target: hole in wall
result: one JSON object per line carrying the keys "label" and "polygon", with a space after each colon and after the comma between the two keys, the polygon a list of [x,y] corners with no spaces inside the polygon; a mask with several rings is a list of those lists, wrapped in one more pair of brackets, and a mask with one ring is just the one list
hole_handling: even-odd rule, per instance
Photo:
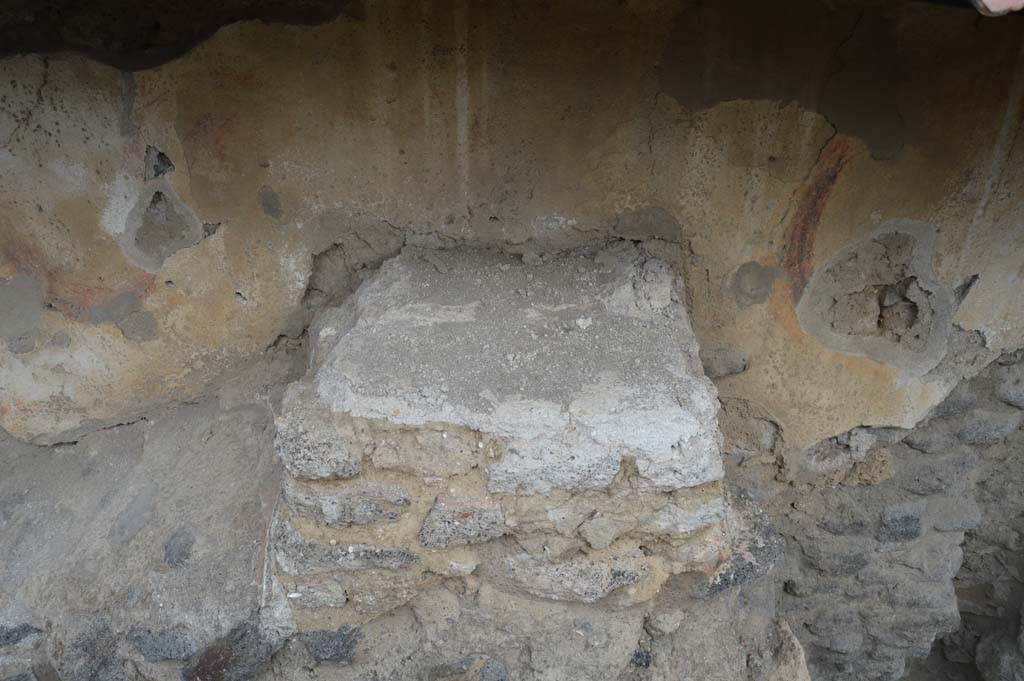
{"label": "hole in wall", "polygon": [[144,176],[147,182],[160,177],[175,170],[175,167],[168,155],[151,145],[147,145],[145,155],[145,168]]}
{"label": "hole in wall", "polygon": [[935,229],[925,223],[896,219],[864,239],[851,243],[817,267],[796,308],[803,330],[819,338],[830,349],[866,357],[923,374],[934,368],[945,354],[951,327],[953,294],[936,279],[932,268]]}

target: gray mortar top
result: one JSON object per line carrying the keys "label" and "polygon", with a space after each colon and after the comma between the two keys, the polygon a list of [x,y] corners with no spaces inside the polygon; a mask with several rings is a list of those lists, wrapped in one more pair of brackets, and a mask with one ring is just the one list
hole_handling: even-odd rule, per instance
{"label": "gray mortar top", "polygon": [[722,478],[715,388],[702,372],[696,343],[670,267],[626,242],[605,247],[558,255],[528,264],[518,257],[472,249],[433,251],[408,248],[389,262],[355,294],[355,320],[327,355],[315,378],[318,395],[333,411],[405,424],[451,423],[499,436],[506,441],[507,455],[488,469],[490,491],[539,493],[555,488],[600,488],[611,483],[624,457],[634,457],[642,480],[652,489],[671,490]]}

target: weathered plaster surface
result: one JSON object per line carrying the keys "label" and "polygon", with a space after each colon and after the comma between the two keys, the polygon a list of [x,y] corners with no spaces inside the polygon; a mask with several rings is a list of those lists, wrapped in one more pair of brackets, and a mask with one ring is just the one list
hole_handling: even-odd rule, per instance
{"label": "weathered plaster surface", "polygon": [[[1010,479],[993,464],[1018,438],[1021,405],[1012,379],[976,410],[954,386],[1024,340],[1023,174],[1024,48],[1018,24],[932,3],[675,3],[484,3],[376,1],[319,26],[234,23],[174,61],[133,73],[71,55],[6,57],[0,72],[0,427],[25,443],[3,440],[13,465],[0,515],[12,557],[0,565],[31,607],[4,597],[0,614],[19,656],[37,645],[48,618],[67,611],[43,652],[57,670],[124,658],[150,674],[149,657],[168,654],[161,672],[205,679],[229,650],[245,650],[231,673],[249,679],[295,624],[301,632],[283,653],[301,673],[324,661],[338,677],[622,678],[793,679],[804,675],[800,637],[817,672],[890,678],[956,620],[952,587],[961,533],[975,522],[968,476],[981,437],[1004,438],[982,452],[984,481]],[[607,344],[621,376],[597,389],[659,385],[648,407],[619,413],[571,382],[590,371],[537,378],[551,419],[494,417],[462,381],[453,394],[405,395],[402,380],[468,371],[453,352],[399,352],[444,337],[422,333],[417,316],[513,336],[536,321],[514,299],[553,283],[580,295],[564,333],[599,334],[605,321],[583,308],[624,300],[637,307],[612,326],[648,358],[638,384],[626,376],[629,343]],[[311,364],[277,409],[276,390],[248,384],[225,399],[220,380],[304,333]],[[570,249],[609,243],[639,255],[613,296],[572,281]],[[757,581],[785,551],[766,518],[735,499],[775,512],[789,538],[783,610],[804,627],[771,629],[779,580]],[[660,446],[696,423],[703,454],[690,477],[650,482],[681,459]],[[565,464],[568,412],[581,401],[598,422],[581,449],[595,466]],[[423,292],[449,278],[500,303],[495,310],[450,305]],[[515,275],[475,290],[467,249],[483,249]],[[495,383],[501,358],[536,372],[541,359],[481,351],[475,338],[482,383]],[[396,277],[424,288],[392,308],[363,295]],[[236,598],[211,620],[203,599],[224,599],[204,575],[223,573]],[[685,344],[657,346],[669,318],[686,307]],[[914,427],[930,414],[948,436],[936,455]],[[281,471],[262,460],[273,440],[290,477],[270,520]],[[728,476],[721,482],[712,404],[718,392]],[[889,263],[850,280],[840,265],[861,256]],[[202,526],[230,538],[224,552],[187,527]],[[40,478],[36,498],[55,499],[56,515],[19,491]],[[0,677],[23,672],[7,649],[0,660]],[[510,451],[524,435],[539,436],[543,447]],[[49,544],[30,533],[44,509]],[[260,581],[272,564],[286,591]],[[209,518],[199,494],[216,495]],[[401,343],[379,342],[401,325]],[[692,401],[664,399],[684,388]]]}
{"label": "weathered plaster surface", "polygon": [[[662,238],[688,276],[693,327],[703,346],[734,347],[747,359],[748,370],[722,379],[721,394],[757,401],[772,411],[797,449],[860,424],[912,425],[951,387],[951,380],[909,376],[906,367],[828,347],[800,326],[794,309],[811,274],[843,248],[891,220],[923,220],[937,230],[933,264],[936,280],[950,291],[978,275],[953,320],[965,329],[978,329],[995,351],[1021,343],[1020,296],[1012,295],[1021,263],[1019,160],[1020,39],[1010,22],[974,23],[969,13],[915,2],[859,24],[848,14],[814,14],[780,28],[805,39],[789,61],[748,59],[742,28],[757,18],[716,5],[679,11],[670,3],[611,9],[568,3],[519,11],[488,5],[407,6],[398,2],[367,4],[365,18],[345,16],[315,28],[237,23],[174,62],[128,74],[78,57],[10,57],[3,62],[0,274],[44,288],[44,306],[18,314],[35,329],[0,347],[0,425],[19,437],[42,442],[73,439],[96,423],[110,423],[164,402],[199,395],[222,370],[298,329],[312,255],[342,242],[351,262],[377,263],[406,242],[432,245],[471,240],[528,252],[573,245],[611,234]],[[857,60],[842,52],[837,60],[901,73],[870,120],[832,121],[829,101],[846,102],[865,74],[836,79],[801,65],[827,62],[850,30],[856,39],[846,50],[868,50],[872,31],[896,35],[890,48]],[[188,232],[152,258],[138,252],[133,235],[157,191]],[[695,74],[691,65],[713,53],[757,61],[766,72],[754,91],[724,68]],[[136,297],[144,326],[90,320],[92,310],[128,293]],[[734,286],[751,262],[780,275],[756,280],[753,292]],[[165,154],[173,168],[155,177],[145,163],[149,146]],[[682,35],[700,34],[681,53]],[[823,81],[829,96],[814,100]]]}
{"label": "weathered plaster surface", "polygon": [[443,421],[502,438],[507,445],[504,460],[488,467],[489,488],[495,492],[545,492],[551,489],[604,488],[618,475],[623,457],[634,460],[641,478],[651,489],[672,490],[722,479],[714,388],[701,372],[695,340],[680,300],[683,294],[667,264],[624,242],[589,253],[576,253],[525,265],[519,257],[462,249],[436,252],[406,249],[354,295],[356,322],[327,356],[315,379],[317,398],[335,412],[417,426]]}

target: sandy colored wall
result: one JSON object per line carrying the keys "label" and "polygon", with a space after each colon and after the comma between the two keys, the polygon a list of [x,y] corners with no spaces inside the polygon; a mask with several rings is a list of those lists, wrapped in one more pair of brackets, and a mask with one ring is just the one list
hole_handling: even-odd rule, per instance
{"label": "sandy colored wall", "polygon": [[[933,229],[934,248],[923,254],[938,285],[951,292],[977,275],[951,320],[965,330],[978,330],[993,353],[1021,344],[1023,298],[1015,294],[1022,261],[1020,128],[1024,74],[1020,21],[988,21],[956,8],[914,3],[826,12],[810,4],[776,11],[739,4],[613,3],[498,4],[386,2],[316,27],[243,23],[230,26],[181,58],[150,70],[126,73],[76,56],[14,56],[3,61],[0,169],[0,315],[19,332],[0,346],[0,424],[21,439],[70,440],[92,424],[124,420],[156,403],[199,395],[219,372],[299,329],[312,255],[356,234],[372,263],[407,243],[487,242],[515,250],[544,250],[612,236],[656,236],[671,244],[687,274],[692,319],[703,348],[726,347],[746,357],[747,370],[718,381],[723,396],[750,399],[771,412],[795,450],[860,424],[911,426],[950,389],[959,369],[947,362],[931,373],[832,349],[801,326],[794,309],[813,273],[843,248],[896,220],[918,220]],[[149,145],[164,153],[174,169],[147,180],[146,152]],[[140,229],[147,235],[157,255],[139,254]]]}

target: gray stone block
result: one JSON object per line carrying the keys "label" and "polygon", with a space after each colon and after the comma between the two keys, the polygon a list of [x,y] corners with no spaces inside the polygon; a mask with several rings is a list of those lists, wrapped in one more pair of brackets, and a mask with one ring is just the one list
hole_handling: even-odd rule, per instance
{"label": "gray stone block", "polygon": [[578,529],[579,535],[592,547],[596,549],[605,549],[622,533],[631,529],[635,523],[634,519],[621,517],[617,514],[600,514],[585,521]]}
{"label": "gray stone block", "polygon": [[[355,294],[356,322],[329,353],[315,377],[315,392],[334,412],[410,425],[450,423],[497,436],[508,445],[502,460],[488,467],[489,489],[496,492],[545,492],[554,488],[602,488],[613,480],[624,457],[633,457],[645,486],[668,491],[722,478],[715,389],[701,370],[696,344],[670,268],[629,243],[560,255],[528,265],[518,258],[479,250],[426,251],[408,248],[389,262]],[[317,462],[332,439],[318,436],[322,425],[292,430],[307,434]],[[284,447],[284,459],[307,448],[300,436],[297,445]]]}
{"label": "gray stone block", "polygon": [[725,590],[751,581],[768,573],[782,560],[785,550],[785,541],[772,524],[766,513],[741,497],[738,505],[734,507],[731,513],[730,524],[734,526],[732,541],[732,554],[717,567],[701,590],[708,595],[718,594]]}
{"label": "gray stone block", "polygon": [[320,404],[304,383],[294,383],[288,387],[282,402],[280,414],[276,418],[275,450],[289,472],[296,477],[314,479],[345,479],[358,475],[361,467],[360,457],[349,450],[347,434],[330,410]]}
{"label": "gray stone block", "polygon": [[876,537],[880,542],[906,542],[920,537],[922,532],[922,519],[927,509],[927,502],[923,500],[909,501],[884,510],[882,514],[881,521]]}
{"label": "gray stone block", "polygon": [[956,497],[938,497],[930,499],[928,516],[936,530],[944,532],[964,531],[977,528],[982,523],[982,511],[973,496],[958,496]]}
{"label": "gray stone block", "polygon": [[915,450],[931,454],[942,454],[958,446],[955,435],[944,422],[936,420],[923,425],[909,432],[903,442]]}
{"label": "gray stone block", "polygon": [[353,525],[365,525],[378,522],[388,522],[397,520],[410,504],[410,498],[406,491],[396,485],[368,483],[326,488],[316,487],[289,479],[284,486],[283,498],[291,514],[309,518],[319,523],[334,527],[345,527]]}
{"label": "gray stone block", "polygon": [[922,456],[914,456],[911,450],[907,456],[902,456],[897,462],[899,473],[897,484],[903,489],[912,493],[921,495],[956,494],[964,489],[968,481],[968,475],[977,463],[977,455],[970,447],[958,447],[951,453],[939,456],[932,455]]}
{"label": "gray stone block", "polygon": [[475,544],[495,539],[507,533],[502,510],[497,507],[483,507],[454,500],[438,498],[424,522],[419,535],[420,542],[425,546],[431,548],[444,548],[449,546]]}
{"label": "gray stone block", "polygon": [[397,569],[412,565],[418,560],[415,555],[403,548],[377,547],[361,544],[329,544],[305,538],[284,517],[279,517],[274,521],[273,542],[277,564],[285,574],[295,576],[310,575],[339,570],[357,570],[373,568]]}
{"label": "gray stone block", "polygon": [[16,645],[43,633],[41,630],[27,623],[21,623],[14,625],[6,625],[0,624],[0,648]]}
{"label": "gray stone block", "polygon": [[995,395],[1004,402],[1020,409],[1024,409],[1024,361],[1018,363],[999,368],[996,372],[996,380]]}
{"label": "gray stone block", "polygon": [[505,560],[506,571],[511,580],[526,591],[536,596],[553,600],[592,603],[605,597],[617,589],[637,583],[650,572],[640,551],[629,551],[600,557],[578,556],[562,561],[550,561],[543,557],[524,555],[510,557]]}
{"label": "gray stone block", "polygon": [[312,581],[295,584],[289,590],[287,597],[290,604],[294,607],[310,609],[326,607],[335,608],[344,607],[349,600],[348,590],[343,582],[336,578],[329,577],[318,581]]}
{"label": "gray stone block", "polygon": [[1024,414],[1020,411],[1013,409],[975,409],[966,416],[957,436],[966,444],[985,444],[997,441],[1005,437],[1020,427]]}
{"label": "gray stone block", "polygon": [[137,626],[130,629],[127,638],[136,650],[149,662],[168,660],[186,660],[196,652],[196,646],[191,634],[185,626],[179,625],[174,627],[155,629]]}
{"label": "gray stone block", "polygon": [[318,662],[348,662],[354,657],[356,647],[363,635],[360,629],[343,625],[336,631],[309,631],[298,634],[298,638],[306,647],[313,659]]}
{"label": "gray stone block", "polygon": [[644,529],[653,533],[677,537],[685,536],[723,520],[727,511],[725,500],[721,497],[706,502],[688,507],[684,507],[674,504],[669,504],[648,519]]}

